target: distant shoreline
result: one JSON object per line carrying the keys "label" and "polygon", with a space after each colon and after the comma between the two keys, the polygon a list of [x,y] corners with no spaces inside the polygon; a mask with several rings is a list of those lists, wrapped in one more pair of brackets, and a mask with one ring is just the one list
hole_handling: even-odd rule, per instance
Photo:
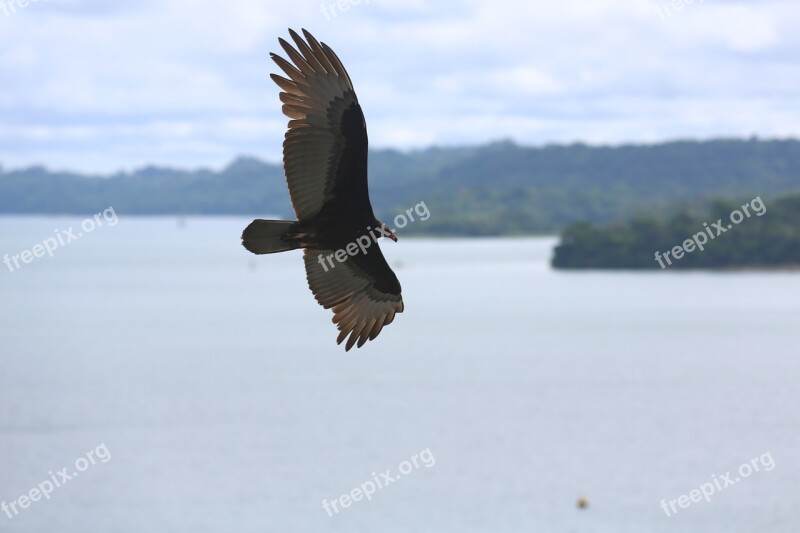
{"label": "distant shoreline", "polygon": [[[414,151],[376,150],[369,153],[369,194],[376,217],[384,221],[423,201],[432,213],[426,224],[407,229],[407,234],[450,236],[551,236],[580,221],[603,225],[644,212],[664,219],[680,209],[701,210],[714,198],[742,200],[760,195],[765,199],[800,191],[800,140],[742,138],[599,146],[581,143],[525,146],[506,141],[466,147],[432,148]],[[86,216],[111,206],[122,216],[229,216],[285,218],[294,217],[282,165],[242,156],[221,170],[190,170],[151,166],[101,177],[37,167],[15,170],[0,167],[0,215]]]}

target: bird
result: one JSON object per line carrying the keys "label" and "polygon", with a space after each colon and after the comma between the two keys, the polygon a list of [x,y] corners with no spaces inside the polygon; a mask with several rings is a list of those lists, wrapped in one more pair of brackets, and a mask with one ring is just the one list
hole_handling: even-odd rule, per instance
{"label": "bird", "polygon": [[296,221],[255,219],[242,233],[242,244],[247,250],[258,255],[302,249],[308,286],[319,304],[333,312],[333,322],[339,330],[337,342],[340,346],[346,338],[345,350],[349,351],[354,345],[361,348],[368,340],[372,340],[404,310],[400,283],[384,257],[377,242],[382,236],[397,242],[395,231],[376,218],[370,201],[368,187],[368,138],[365,118],[350,77],[341,61],[331,48],[303,29],[303,37],[288,29],[296,48],[280,37],[278,41],[290,60],[273,53],[269,55],[287,77],[272,73],[270,77],[279,87],[283,113],[290,119],[283,143],[284,172]]}

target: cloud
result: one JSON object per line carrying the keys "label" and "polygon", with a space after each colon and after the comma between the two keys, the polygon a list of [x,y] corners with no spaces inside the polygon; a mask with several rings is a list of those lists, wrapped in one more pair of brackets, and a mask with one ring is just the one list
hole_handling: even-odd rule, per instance
{"label": "cloud", "polygon": [[696,0],[665,18],[659,13],[660,0],[593,0],[559,3],[543,0],[456,1],[452,2],[365,0],[326,18],[322,2],[170,0],[113,3],[97,0],[39,0],[7,17],[0,9],[0,76],[5,81],[0,106],[0,160],[7,168],[37,163],[80,170],[113,171],[152,163],[220,167],[242,153],[279,161],[285,122],[269,73],[277,70],[268,57],[288,28],[306,27],[335,49],[349,70],[366,113],[372,147],[417,148],[432,145],[474,144],[508,138],[524,143],[588,141],[606,143],[736,135],[799,136],[800,112],[794,102],[800,88],[800,32],[796,31],[800,5],[794,1],[768,0],[759,3],[718,0]]}

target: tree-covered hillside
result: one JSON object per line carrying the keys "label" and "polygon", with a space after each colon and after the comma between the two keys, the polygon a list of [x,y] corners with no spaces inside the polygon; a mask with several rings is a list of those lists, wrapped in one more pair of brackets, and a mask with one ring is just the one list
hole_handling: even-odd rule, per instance
{"label": "tree-covered hillside", "polygon": [[800,267],[800,195],[792,195],[768,201],[759,198],[737,203],[726,201],[714,202],[709,211],[695,214],[682,211],[666,220],[648,215],[635,216],[625,222],[615,223],[599,227],[588,223],[578,223],[566,229],[556,250],[552,263],[556,269],[666,269]]}
{"label": "tree-covered hillside", "polygon": [[[486,235],[554,233],[577,221],[604,223],[642,211],[667,214],[682,208],[699,208],[714,198],[767,197],[800,189],[800,141],[761,141],[753,139],[595,147],[585,145],[522,147],[506,141],[476,148],[434,148],[417,152],[373,151],[370,156],[370,190],[378,218],[387,219],[424,200],[432,215],[426,223],[410,225],[406,231],[456,235]],[[242,157],[221,171],[185,171],[152,167],[102,178],[51,172],[39,167],[0,173],[0,214],[87,214],[112,205],[119,214],[224,214],[293,216],[280,166]]]}

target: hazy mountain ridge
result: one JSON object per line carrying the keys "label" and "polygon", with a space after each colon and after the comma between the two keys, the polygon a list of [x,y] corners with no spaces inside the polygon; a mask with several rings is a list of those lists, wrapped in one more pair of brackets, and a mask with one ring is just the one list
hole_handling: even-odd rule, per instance
{"label": "hazy mountain ridge", "polygon": [[[800,140],[743,140],[681,141],[658,144],[597,147],[582,144],[524,147],[505,141],[472,148],[435,148],[407,153],[390,150],[373,151],[370,155],[370,192],[377,215],[385,220],[424,200],[432,213],[427,222],[410,225],[405,231],[447,234],[490,235],[555,232],[579,220],[602,223],[644,211],[664,215],[680,208],[699,209],[715,198],[735,199],[773,196],[800,190]],[[51,171],[38,167],[0,173],[0,214],[89,214],[112,205],[120,215],[268,215],[293,216],[281,166],[243,156],[220,172],[207,170],[189,171],[149,166],[134,172],[101,177]]]}

